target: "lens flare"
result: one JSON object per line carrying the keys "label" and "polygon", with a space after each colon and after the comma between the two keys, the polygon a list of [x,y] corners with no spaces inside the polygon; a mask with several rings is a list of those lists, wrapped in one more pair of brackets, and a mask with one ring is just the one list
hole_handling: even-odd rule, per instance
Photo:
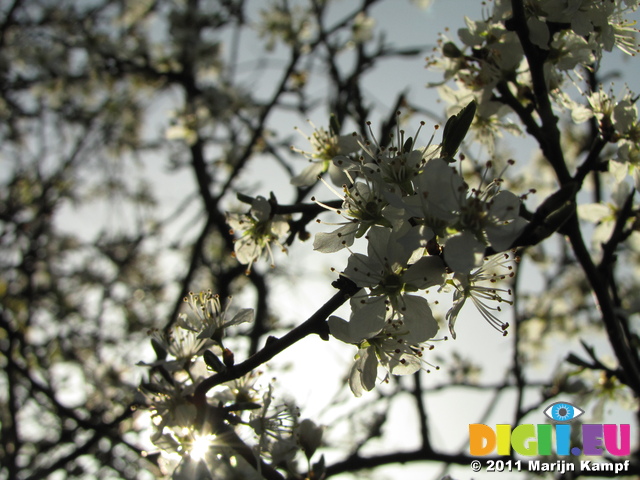
{"label": "lens flare", "polygon": [[190,457],[194,460],[197,461],[204,459],[211,447],[215,441],[215,435],[211,434],[207,435],[195,435],[189,452]]}

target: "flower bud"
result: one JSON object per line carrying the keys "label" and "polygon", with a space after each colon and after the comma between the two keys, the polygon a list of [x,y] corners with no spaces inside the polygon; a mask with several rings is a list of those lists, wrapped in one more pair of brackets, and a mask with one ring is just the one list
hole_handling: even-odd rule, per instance
{"label": "flower bud", "polygon": [[443,55],[448,58],[458,58],[462,56],[462,52],[455,44],[451,42],[448,42],[443,45],[442,50]]}
{"label": "flower bud", "polygon": [[324,427],[322,426],[317,426],[311,419],[306,419],[299,423],[298,432],[298,441],[307,458],[310,459],[316,450],[321,444]]}
{"label": "flower bud", "polygon": [[225,366],[230,368],[234,366],[235,361],[234,360],[234,355],[232,351],[227,348],[225,348],[222,353],[223,361]]}

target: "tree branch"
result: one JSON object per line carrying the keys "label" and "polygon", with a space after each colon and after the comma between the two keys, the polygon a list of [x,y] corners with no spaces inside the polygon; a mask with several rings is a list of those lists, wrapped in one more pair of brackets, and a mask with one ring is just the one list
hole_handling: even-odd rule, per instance
{"label": "tree branch", "polygon": [[206,393],[212,388],[218,385],[241,377],[269,360],[289,347],[310,334],[316,334],[328,341],[329,330],[326,321],[327,317],[343,304],[360,289],[354,283],[341,276],[342,285],[339,291],[303,323],[296,327],[281,338],[268,340],[266,345],[260,350],[243,362],[228,368],[224,371],[207,378],[196,388],[192,400],[196,405],[203,406],[206,402]]}

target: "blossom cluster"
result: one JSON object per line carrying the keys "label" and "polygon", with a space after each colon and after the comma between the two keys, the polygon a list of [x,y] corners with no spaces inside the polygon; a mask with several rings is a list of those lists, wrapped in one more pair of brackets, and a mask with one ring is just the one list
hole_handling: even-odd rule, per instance
{"label": "blossom cluster", "polygon": [[[349,378],[349,385],[356,396],[375,387],[380,366],[393,375],[412,374],[430,363],[423,359],[424,350],[432,348],[439,326],[427,292],[452,292],[452,305],[444,317],[452,337],[456,337],[454,326],[463,305],[469,298],[490,325],[505,335],[507,324],[497,317],[503,303],[509,303],[510,290],[497,284],[513,274],[511,247],[528,222],[520,216],[521,198],[505,189],[500,174],[494,175],[490,161],[474,186],[469,185],[454,157],[475,117],[477,105],[472,102],[446,122],[441,145],[417,146],[421,125],[414,137],[405,138],[405,132],[398,129],[390,147],[380,145],[371,133],[372,141],[355,134],[339,136],[334,129],[316,129],[308,138],[313,149],[309,152],[293,148],[310,159],[310,165],[290,182],[295,186],[307,187],[321,179],[340,199],[340,206],[315,200],[317,204],[340,216],[341,221],[324,224],[337,226],[333,231],[316,233],[313,245],[318,252],[333,253],[346,249],[352,254],[342,275],[353,281],[360,290],[350,301],[351,313],[348,321],[335,315],[327,319],[331,334],[343,342],[357,346],[358,350]],[[236,258],[249,266],[261,256],[262,250],[288,231],[286,219],[272,210],[273,202],[257,196],[247,215],[228,214],[228,220],[239,237],[235,243]],[[358,238],[366,242],[366,254],[352,251]],[[322,178],[325,173],[340,190]]]}
{"label": "blossom cluster", "polygon": [[[500,177],[487,180],[491,164],[474,188],[469,185],[453,158],[474,116],[475,107],[473,103],[447,123],[442,144],[418,147],[415,138],[405,138],[405,131],[397,130],[394,146],[386,147],[353,134],[348,143],[345,136],[316,134],[312,138],[324,138],[328,145],[359,145],[333,156],[332,163],[347,179],[340,192],[325,182],[343,201],[338,208],[317,202],[342,218],[333,231],[317,233],[313,249],[327,254],[347,249],[352,253],[342,274],[362,289],[350,300],[351,312],[349,320],[332,315],[328,322],[332,336],[344,342],[357,346],[358,350],[349,378],[349,385],[356,396],[375,387],[380,365],[390,374],[399,375],[414,373],[428,363],[422,355],[440,327],[427,298],[428,291],[453,291],[452,308],[445,314],[451,334],[455,338],[454,326],[459,312],[466,300],[471,299],[491,326],[506,334],[507,325],[497,317],[501,302],[510,302],[508,288],[500,288],[495,284],[513,274],[509,261],[513,255],[496,252],[508,251],[527,223],[519,214],[521,198],[503,188]],[[366,241],[366,254],[352,251],[358,237]],[[486,260],[488,252],[498,254]]]}
{"label": "blossom cluster", "polygon": [[[478,22],[465,17],[466,27],[457,31],[457,40],[442,36],[434,53],[428,60],[428,66],[443,71],[443,82],[430,84],[439,87],[440,96],[449,104],[448,111],[453,113],[473,100],[479,105],[470,129],[471,137],[488,147],[489,154],[495,154],[495,142],[505,131],[515,134],[522,133],[519,125],[513,121],[514,112],[540,144],[544,143],[544,133],[535,130],[543,118],[550,119],[550,112],[542,111],[538,97],[542,86],[551,102],[552,115],[567,114],[574,124],[582,124],[590,119],[596,127],[606,160],[593,156],[599,171],[608,170],[612,199],[607,207],[596,203],[582,205],[578,210],[580,218],[598,224],[598,236],[593,239],[597,247],[610,232],[614,222],[607,220],[611,213],[616,213],[627,198],[614,198],[624,191],[629,197],[628,183],[640,189],[640,125],[637,106],[638,96],[625,86],[617,95],[613,90],[593,85],[589,78],[597,73],[604,53],[617,48],[627,54],[634,55],[640,51],[636,37],[635,22],[625,18],[638,9],[638,0],[613,0],[604,2],[596,0],[528,0],[520,12],[513,11],[511,1],[495,0],[483,19]],[[565,142],[566,152],[575,147],[575,142]],[[538,190],[550,187],[541,183],[534,185]]]}
{"label": "blossom cluster", "polygon": [[616,154],[613,162],[609,162],[609,169],[619,187],[628,175],[632,176],[636,189],[640,188],[640,122],[638,117],[637,101],[638,97],[626,88],[618,100],[613,92],[606,92],[602,89],[586,95],[587,104],[583,105],[576,102],[567,101],[572,113],[572,119],[577,123],[581,123],[592,118],[596,120],[602,138],[616,146]]}
{"label": "blossom cluster", "polygon": [[247,214],[227,213],[227,223],[231,227],[230,234],[239,233],[240,237],[234,241],[234,255],[241,264],[247,265],[246,273],[249,274],[254,261],[261,257],[265,250],[270,260],[271,268],[275,267],[271,245],[275,244],[284,251],[287,251],[281,242],[282,237],[289,231],[289,225],[285,216],[274,214],[271,203],[266,198],[259,196],[252,201],[250,210]]}
{"label": "blossom cluster", "polygon": [[[234,365],[233,353],[224,345],[225,329],[253,321],[253,309],[241,309],[232,316],[228,313],[230,301],[224,307],[218,296],[209,291],[189,294],[185,301],[192,312],[180,314],[173,328],[167,333],[150,331],[157,361],[140,365],[150,367],[149,380],[141,385],[140,390],[144,398],[141,402],[152,414],[154,431],[150,439],[162,454],[159,463],[165,473],[171,473],[177,478],[194,478],[200,467],[206,464],[210,478],[225,478],[225,468],[246,473],[249,479],[256,471],[236,454],[237,443],[223,431],[215,430],[218,422],[207,417],[208,410],[197,406],[193,399],[196,388],[212,372],[221,372]],[[272,382],[261,382],[261,372],[255,370],[237,379],[222,383],[210,391],[206,399],[208,406],[216,410],[222,421],[240,432],[247,441],[253,437],[252,449],[256,458],[266,458],[278,465],[292,461],[300,450],[309,457],[321,441],[321,428],[308,419],[300,421],[298,408],[289,403],[276,401]]]}
{"label": "blossom cluster", "polygon": [[[507,117],[511,110],[504,96],[513,96],[523,105],[537,106],[532,101],[535,88],[530,63],[533,57],[542,64],[535,66],[536,73],[542,73],[546,89],[559,107],[581,110],[581,102],[568,102],[566,86],[575,84],[583,78],[580,69],[594,71],[599,67],[602,55],[615,47],[633,56],[639,51],[634,23],[624,18],[638,7],[638,0],[613,0],[609,1],[591,0],[578,1],[568,0],[532,0],[527,2],[522,14],[524,18],[516,18],[509,0],[494,0],[492,9],[483,20],[477,21],[465,17],[466,27],[457,30],[458,41],[443,35],[433,55],[428,58],[427,67],[443,71],[444,77],[442,83],[431,83],[439,86],[441,97],[450,104],[449,111],[455,111],[474,99],[478,104],[478,112],[471,129],[472,135],[492,151],[495,140],[505,131],[520,133],[520,128]],[[599,101],[599,92],[588,102]],[[455,80],[455,87],[445,84],[450,80]],[[524,42],[529,48],[526,56]]]}

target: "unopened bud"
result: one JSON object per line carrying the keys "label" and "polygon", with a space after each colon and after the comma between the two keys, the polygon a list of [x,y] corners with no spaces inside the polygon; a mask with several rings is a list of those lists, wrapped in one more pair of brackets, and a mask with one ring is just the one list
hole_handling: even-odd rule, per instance
{"label": "unopened bud", "polygon": [[225,366],[215,354],[209,350],[206,350],[203,355],[204,360],[208,367],[218,373],[222,372],[226,370]]}
{"label": "unopened bud", "polygon": [[298,434],[298,440],[301,447],[304,452],[307,459],[311,458],[316,450],[321,444],[324,427],[318,426],[310,419],[306,419],[299,423]]}
{"label": "unopened bud", "polygon": [[451,42],[448,42],[443,45],[442,50],[443,55],[448,58],[458,58],[462,56],[462,52],[455,44]]}
{"label": "unopened bud", "polygon": [[234,359],[234,355],[232,351],[227,348],[225,348],[222,353],[224,365],[225,365],[230,368],[233,367],[234,363],[235,363]]}

